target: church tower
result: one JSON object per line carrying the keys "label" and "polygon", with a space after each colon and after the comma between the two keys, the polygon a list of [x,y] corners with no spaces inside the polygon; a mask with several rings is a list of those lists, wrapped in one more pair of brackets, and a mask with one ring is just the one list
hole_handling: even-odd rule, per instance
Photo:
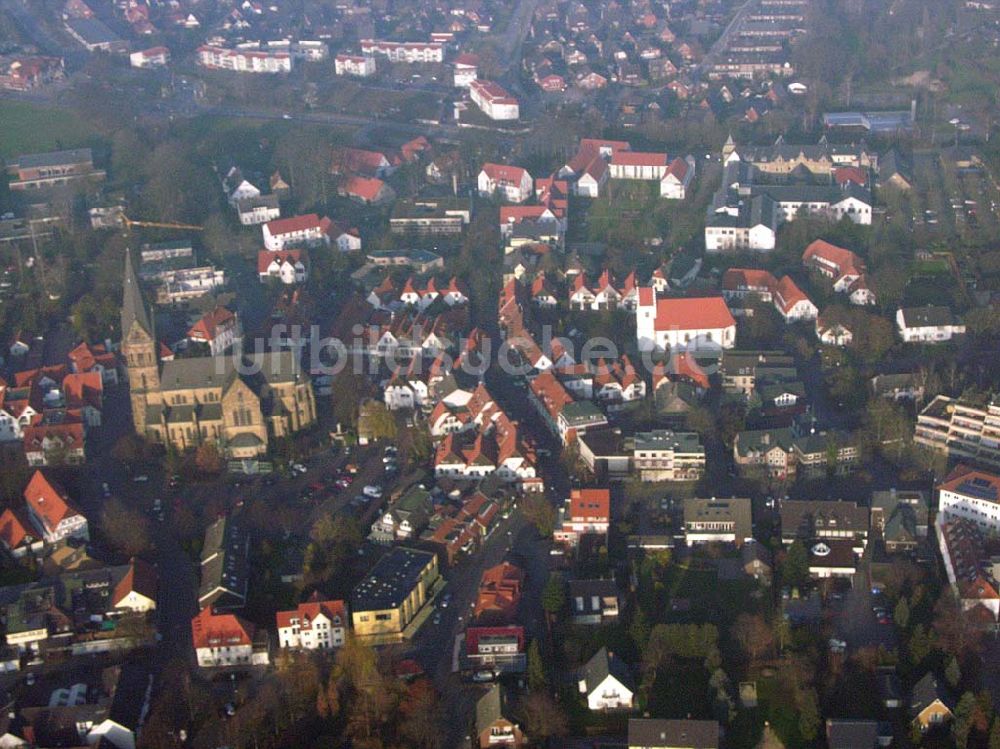
{"label": "church tower", "polygon": [[147,432],[147,405],[160,403],[160,382],[155,331],[143,300],[142,293],[132,262],[130,250],[126,249],[121,316],[122,346],[121,350],[125,360],[129,383],[133,421],[136,432],[145,438]]}

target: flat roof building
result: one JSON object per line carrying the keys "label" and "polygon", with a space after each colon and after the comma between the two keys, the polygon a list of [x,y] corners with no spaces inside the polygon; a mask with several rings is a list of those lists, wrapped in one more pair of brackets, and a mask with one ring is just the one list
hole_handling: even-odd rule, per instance
{"label": "flat roof building", "polygon": [[401,637],[408,626],[427,602],[431,590],[439,577],[438,559],[435,554],[410,548],[397,546],[380,559],[372,570],[357,586],[352,594],[350,607],[354,631],[359,636],[380,636]]}

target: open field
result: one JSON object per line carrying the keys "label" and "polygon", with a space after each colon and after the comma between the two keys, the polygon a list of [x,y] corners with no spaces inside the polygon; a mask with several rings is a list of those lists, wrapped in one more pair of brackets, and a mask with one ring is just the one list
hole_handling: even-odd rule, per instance
{"label": "open field", "polygon": [[23,153],[70,148],[84,145],[94,134],[93,129],[70,110],[43,106],[17,101],[0,101],[0,158],[9,159]]}

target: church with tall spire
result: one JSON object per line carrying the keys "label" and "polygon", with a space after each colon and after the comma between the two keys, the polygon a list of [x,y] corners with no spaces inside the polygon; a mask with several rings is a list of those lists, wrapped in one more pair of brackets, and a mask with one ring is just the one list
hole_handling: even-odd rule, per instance
{"label": "church with tall spire", "polygon": [[126,250],[121,315],[122,344],[121,349],[127,369],[133,422],[136,432],[151,442],[183,451],[207,443],[215,444],[224,456],[231,459],[251,459],[266,455],[271,440],[288,436],[312,425],[316,420],[315,398],[309,377],[292,351],[265,352],[245,355],[238,350],[231,354],[164,360],[160,356],[161,345],[155,332],[155,316],[146,306],[131,254]]}

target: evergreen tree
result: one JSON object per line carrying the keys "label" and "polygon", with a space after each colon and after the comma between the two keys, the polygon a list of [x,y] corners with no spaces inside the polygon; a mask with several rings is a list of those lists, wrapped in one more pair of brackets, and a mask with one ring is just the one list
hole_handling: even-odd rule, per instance
{"label": "evergreen tree", "polygon": [[543,662],[539,645],[537,638],[530,643],[527,653],[527,672],[529,689],[533,692],[544,691],[547,686],[547,679],[544,662]]}

